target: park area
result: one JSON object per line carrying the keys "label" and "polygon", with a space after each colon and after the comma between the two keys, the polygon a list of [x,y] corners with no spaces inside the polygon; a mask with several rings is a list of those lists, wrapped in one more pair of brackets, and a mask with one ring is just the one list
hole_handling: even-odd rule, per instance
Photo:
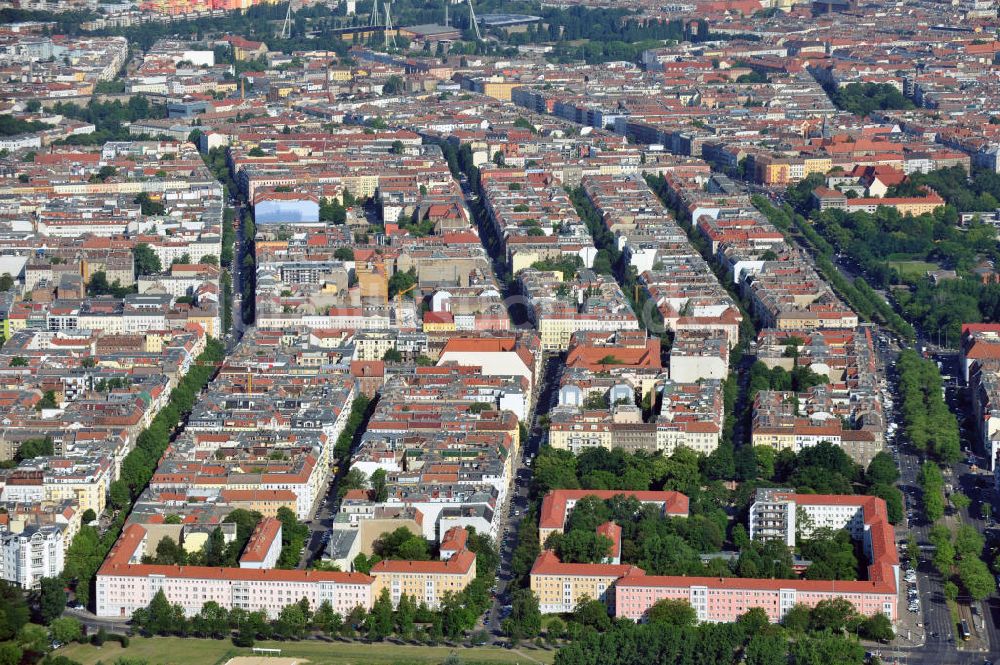
{"label": "park area", "polygon": [[930,271],[935,271],[940,269],[939,265],[931,262],[916,260],[902,260],[898,261],[890,261],[889,265],[897,270],[900,276],[904,281],[911,282],[921,279]]}
{"label": "park area", "polygon": [[[257,649],[280,649],[280,657],[267,658],[269,662],[286,663],[295,658],[299,665],[307,662],[311,665],[440,665],[452,654],[456,655],[464,665],[520,663],[524,665],[553,663],[555,652],[538,649],[522,648],[513,650],[496,647],[482,647],[412,646],[387,643],[367,644],[352,642],[308,640],[283,642],[263,641],[256,644]],[[151,665],[222,665],[235,658],[237,663],[255,655],[251,649],[234,647],[230,641],[194,638],[156,637],[152,638],[132,638],[129,648],[122,649],[117,642],[107,641],[102,647],[74,644],[54,652],[85,665],[93,665],[100,662],[110,665],[121,657],[145,661]],[[260,656],[253,661],[263,663],[265,658]]]}

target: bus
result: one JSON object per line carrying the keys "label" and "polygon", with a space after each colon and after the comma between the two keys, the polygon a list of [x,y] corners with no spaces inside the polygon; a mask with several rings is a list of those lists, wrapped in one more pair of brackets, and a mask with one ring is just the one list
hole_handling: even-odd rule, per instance
{"label": "bus", "polygon": [[963,641],[968,641],[971,637],[969,626],[966,620],[962,620],[959,624],[959,630],[960,636]]}

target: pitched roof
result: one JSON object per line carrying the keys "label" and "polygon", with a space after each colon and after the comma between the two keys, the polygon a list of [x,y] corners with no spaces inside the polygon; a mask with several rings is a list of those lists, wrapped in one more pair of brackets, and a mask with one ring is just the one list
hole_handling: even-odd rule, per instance
{"label": "pitched roof", "polygon": [[307,570],[293,570],[238,568],[144,564],[128,563],[146,536],[146,530],[140,525],[134,524],[127,527],[110,552],[98,572],[98,576],[106,575],[144,577],[152,575],[160,575],[171,578],[236,580],[258,581],[315,582],[371,586],[374,582],[374,578],[366,574]]}
{"label": "pitched roof", "polygon": [[616,578],[627,577],[639,577],[646,574],[642,569],[632,565],[622,564],[587,564],[565,563],[561,562],[556,554],[550,550],[545,550],[536,560],[531,571],[531,575],[549,575]]}
{"label": "pitched roof", "polygon": [[281,521],[269,517],[262,520],[256,525],[240,558],[240,562],[256,563],[263,562],[275,539],[281,537]]}
{"label": "pitched roof", "polygon": [[466,548],[446,560],[419,561],[397,560],[384,560],[377,563],[372,567],[371,572],[374,577],[386,573],[413,573],[447,575],[465,575],[474,567],[476,558],[475,554]]}
{"label": "pitched roof", "polygon": [[633,497],[644,503],[663,503],[665,514],[673,516],[688,516],[689,500],[687,496],[675,491],[594,490],[575,490],[559,489],[549,492],[543,499],[539,524],[540,529],[562,529],[566,519],[568,501],[578,501],[587,496],[593,496],[599,499],[607,500],[620,495],[628,497]]}

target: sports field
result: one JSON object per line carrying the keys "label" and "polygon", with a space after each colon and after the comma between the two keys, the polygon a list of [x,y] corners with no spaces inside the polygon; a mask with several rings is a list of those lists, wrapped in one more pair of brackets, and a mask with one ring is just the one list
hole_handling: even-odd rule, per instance
{"label": "sports field", "polygon": [[[281,659],[273,659],[277,664],[290,657],[316,665],[438,665],[454,652],[465,665],[507,663],[525,665],[553,663],[554,652],[523,647],[515,650],[492,647],[462,648],[396,645],[389,643],[368,644],[308,640],[297,642],[257,642],[256,647],[281,649]],[[100,661],[107,665],[112,665],[120,657],[145,660],[152,665],[223,665],[232,658],[240,656],[254,656],[250,648],[235,648],[230,641],[171,637],[141,638],[132,638],[128,648],[122,649],[117,642],[107,641],[102,647],[74,644],[57,650],[53,655],[62,655],[86,665],[93,665]]]}

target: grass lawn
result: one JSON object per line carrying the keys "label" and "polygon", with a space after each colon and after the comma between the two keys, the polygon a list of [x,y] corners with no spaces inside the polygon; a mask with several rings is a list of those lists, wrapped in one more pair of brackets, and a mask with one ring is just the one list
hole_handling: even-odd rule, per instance
{"label": "grass lawn", "polygon": [[921,279],[927,271],[937,270],[941,267],[936,263],[921,261],[890,261],[889,265],[897,270],[903,279]]}
{"label": "grass lawn", "polygon": [[[555,652],[522,647],[514,651],[495,647],[461,648],[417,646],[404,646],[387,643],[373,644],[330,642],[309,640],[298,642],[257,642],[256,646],[281,649],[281,656],[303,658],[316,665],[439,665],[454,651],[466,665],[504,663],[530,665],[535,663],[548,665],[553,662]],[[74,644],[53,652],[87,665],[93,665],[101,660],[106,665],[112,665],[118,657],[126,657],[145,660],[152,665],[220,665],[235,656],[252,655],[250,648],[235,648],[229,640],[213,640],[169,637],[145,638],[132,638],[128,649],[122,649],[117,642],[108,642],[102,647]]]}

